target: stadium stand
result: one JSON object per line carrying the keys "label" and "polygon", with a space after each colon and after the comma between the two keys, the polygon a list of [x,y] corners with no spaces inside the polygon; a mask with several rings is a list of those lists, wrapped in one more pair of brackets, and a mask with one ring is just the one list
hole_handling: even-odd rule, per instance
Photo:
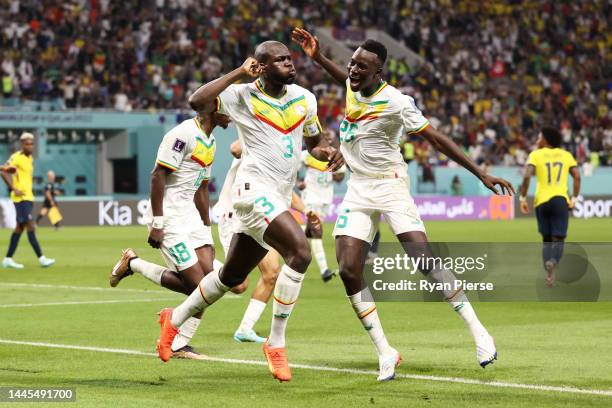
{"label": "stadium stand", "polygon": [[[336,30],[372,26],[383,28],[423,57],[428,63],[413,73],[404,61],[388,60],[387,68],[389,81],[414,97],[434,124],[459,141],[473,158],[484,165],[523,165],[541,125],[552,124],[562,129],[565,147],[570,149],[580,162],[595,166],[612,164],[612,65],[610,19],[612,5],[606,0],[554,1],[519,0],[476,2],[467,0],[319,1],[211,1],[177,0],[137,1],[82,0],[63,2],[44,0],[11,0],[0,10],[2,59],[1,64],[3,106],[35,110],[50,110],[102,108],[122,111],[168,109],[186,109],[186,96],[201,84],[240,64],[258,42],[272,38],[288,43],[292,26],[331,26]],[[327,126],[336,130],[343,110],[343,92],[294,47],[299,83],[316,91],[320,104],[320,117]],[[423,166],[444,165],[447,160],[413,140],[406,141],[415,144],[415,158]]]}

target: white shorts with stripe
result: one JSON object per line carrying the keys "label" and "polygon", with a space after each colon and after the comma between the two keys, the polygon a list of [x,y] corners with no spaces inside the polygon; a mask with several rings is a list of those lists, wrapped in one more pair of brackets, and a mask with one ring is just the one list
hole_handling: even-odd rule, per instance
{"label": "white shorts with stripe", "polygon": [[348,189],[338,212],[338,216],[333,233],[334,236],[347,235],[371,243],[378,228],[382,214],[395,235],[407,232],[416,231],[425,232],[425,228],[413,199],[410,194],[409,181],[408,177],[391,176],[379,179],[359,177],[352,175],[348,183]]}

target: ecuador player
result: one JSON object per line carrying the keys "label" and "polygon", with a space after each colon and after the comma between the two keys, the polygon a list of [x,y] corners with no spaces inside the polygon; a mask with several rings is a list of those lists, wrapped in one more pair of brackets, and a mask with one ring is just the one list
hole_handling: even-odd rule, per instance
{"label": "ecuador player", "polygon": [[[573,207],[574,202],[580,191],[580,173],[575,158],[567,151],[561,148],[561,134],[557,129],[546,127],[541,130],[537,142],[537,149],[529,154],[519,198],[521,212],[526,214],[530,211],[526,196],[529,186],[531,177],[535,174],[537,182],[534,203],[539,232],[542,236],[544,244],[542,254],[545,268],[547,275],[546,280],[547,286],[552,286],[554,279],[554,269],[562,257],[564,241],[567,234],[569,215],[569,209]],[[573,179],[573,190],[571,200],[568,196],[568,177],[570,173]]]}
{"label": "ecuador player", "polygon": [[16,227],[11,236],[9,248],[1,266],[5,268],[15,268],[20,269],[25,266],[14,261],[12,257],[16,250],[19,240],[24,229],[27,229],[28,239],[38,258],[41,266],[46,267],[51,266],[55,261],[44,256],[36,237],[35,232],[35,225],[32,218],[32,214],[34,196],[32,190],[33,168],[33,159],[32,155],[34,146],[34,136],[30,133],[25,132],[21,135],[20,139],[21,145],[21,149],[10,156],[6,166],[15,167],[15,174],[11,177],[5,171],[0,174],[11,192],[10,196],[15,206],[16,212]]}

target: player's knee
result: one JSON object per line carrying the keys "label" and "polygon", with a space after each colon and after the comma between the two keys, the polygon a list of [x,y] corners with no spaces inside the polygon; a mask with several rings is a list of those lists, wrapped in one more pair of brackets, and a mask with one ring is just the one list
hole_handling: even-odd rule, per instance
{"label": "player's knee", "polygon": [[247,289],[248,288],[248,284],[247,280],[244,280],[243,282],[231,288],[231,292],[235,293],[236,294],[240,294],[244,293]]}
{"label": "player's knee", "polygon": [[310,249],[308,245],[301,245],[294,250],[292,254],[290,254],[286,262],[292,269],[303,272],[307,269],[309,264],[311,263],[312,257]]}
{"label": "player's knee", "polygon": [[265,272],[267,273],[262,274],[263,285],[264,284],[267,288],[274,288],[275,285],[277,280],[280,273],[280,265],[278,268],[270,269]]}

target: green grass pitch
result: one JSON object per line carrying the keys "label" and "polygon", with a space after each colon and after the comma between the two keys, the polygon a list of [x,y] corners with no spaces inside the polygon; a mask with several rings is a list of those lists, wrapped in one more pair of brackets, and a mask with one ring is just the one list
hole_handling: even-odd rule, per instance
{"label": "green grass pitch", "polygon": [[[208,310],[192,344],[203,353],[228,361],[193,361],[173,360],[165,364],[152,355],[159,330],[155,315],[163,306],[176,306],[183,297],[164,290],[135,275],[123,281],[117,289],[109,289],[106,276],[123,248],[131,246],[144,258],[162,263],[160,255],[146,245],[146,228],[142,227],[72,228],[55,232],[47,227],[39,229],[39,238],[46,255],[57,259],[57,264],[48,269],[40,268],[24,236],[15,258],[27,266],[24,270],[0,270],[0,386],[29,387],[75,387],[78,401],[65,406],[167,407],[172,406],[284,407],[288,406],[471,407],[561,407],[612,406],[612,303],[475,303],[478,315],[495,338],[500,360],[483,371],[476,363],[474,345],[463,323],[445,303],[381,303],[377,306],[390,343],[405,357],[395,382],[376,383],[377,359],[373,348],[346,299],[340,279],[323,285],[313,263],[287,330],[289,362],[309,366],[293,369],[293,382],[281,384],[273,380],[264,363],[260,345],[236,343],[231,339],[249,300],[249,294],[227,297]],[[534,219],[499,222],[432,222],[426,223],[431,241],[539,241]],[[583,242],[612,241],[612,219],[598,220],[570,220],[570,240]],[[336,265],[330,224],[325,227],[325,245],[330,264]],[[268,306],[256,328],[262,335],[268,332],[271,312]],[[578,394],[568,388],[606,391],[609,395]],[[6,230],[0,240],[2,248],[6,247],[10,231]],[[81,346],[95,349],[55,348],[49,345]],[[528,384],[545,388],[513,388],[511,384]],[[383,240],[394,239],[388,228],[383,228]],[[124,355],[116,349],[129,350]],[[333,372],[330,368],[348,369]],[[255,270],[252,282],[259,276]]]}

